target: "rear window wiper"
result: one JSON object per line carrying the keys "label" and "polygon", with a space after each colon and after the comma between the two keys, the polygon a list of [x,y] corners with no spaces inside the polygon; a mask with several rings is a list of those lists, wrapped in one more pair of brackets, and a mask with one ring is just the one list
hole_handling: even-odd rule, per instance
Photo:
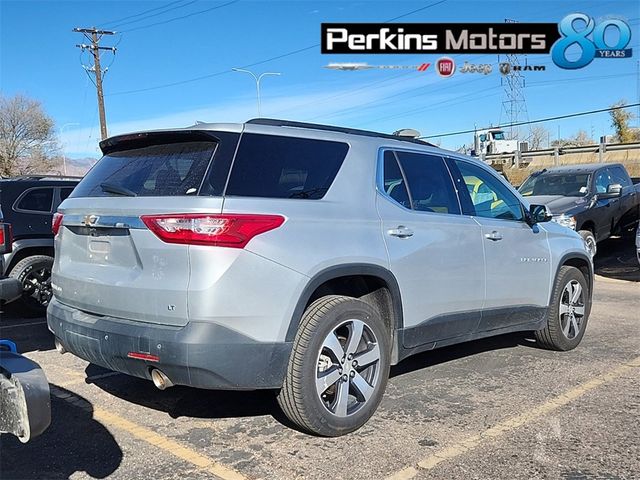
{"label": "rear window wiper", "polygon": [[320,188],[315,188],[307,190],[303,190],[298,192],[291,193],[288,198],[298,198],[302,199],[317,198],[316,195],[325,193],[329,189],[325,187],[318,187]]}
{"label": "rear window wiper", "polygon": [[136,197],[137,194],[131,190],[125,187],[111,183],[107,182],[102,182],[100,186],[103,192],[126,196]]}

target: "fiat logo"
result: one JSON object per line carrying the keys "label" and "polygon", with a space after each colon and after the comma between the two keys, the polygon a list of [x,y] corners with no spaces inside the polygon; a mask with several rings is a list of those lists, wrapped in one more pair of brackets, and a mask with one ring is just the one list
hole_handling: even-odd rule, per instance
{"label": "fiat logo", "polygon": [[449,57],[442,57],[437,60],[436,67],[438,74],[443,77],[449,77],[453,75],[455,71],[455,63],[453,59]]}

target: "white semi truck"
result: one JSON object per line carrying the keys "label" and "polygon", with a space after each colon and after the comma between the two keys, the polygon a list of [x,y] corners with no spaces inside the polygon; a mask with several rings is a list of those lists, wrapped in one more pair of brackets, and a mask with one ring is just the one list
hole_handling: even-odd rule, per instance
{"label": "white semi truck", "polygon": [[490,129],[478,130],[474,133],[474,155],[479,156],[488,154],[507,153],[512,153],[518,150],[518,141],[514,139],[512,140],[506,140],[504,131],[498,128],[488,128]]}

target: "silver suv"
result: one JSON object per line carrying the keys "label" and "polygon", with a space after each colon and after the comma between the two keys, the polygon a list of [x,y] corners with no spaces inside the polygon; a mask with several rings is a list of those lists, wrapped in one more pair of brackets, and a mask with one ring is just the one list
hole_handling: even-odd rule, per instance
{"label": "silver suv", "polygon": [[100,143],[104,156],[61,205],[54,221],[56,250],[48,324],[60,349],[107,368],[151,380],[161,389],[175,384],[214,389],[279,389],[279,403],[289,418],[303,429],[328,437],[348,433],[362,426],[376,410],[385,389],[390,367],[410,355],[450,344],[516,331],[533,331],[541,347],[567,351],[577,346],[584,335],[590,310],[593,275],[592,262],[580,235],[549,220],[544,206],[530,206],[506,181],[480,162],[412,139],[356,130],[260,118],[243,124],[200,124],[186,129],[115,136]]}

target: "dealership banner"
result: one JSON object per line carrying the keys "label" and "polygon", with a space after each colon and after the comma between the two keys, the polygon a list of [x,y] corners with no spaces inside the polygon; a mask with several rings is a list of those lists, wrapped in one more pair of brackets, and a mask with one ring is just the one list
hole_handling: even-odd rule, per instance
{"label": "dealership banner", "polygon": [[428,53],[509,53],[520,54],[549,53],[551,47],[560,37],[557,23],[447,23],[443,24],[425,23],[322,23],[322,53],[351,54],[360,53],[364,54],[401,53],[409,54]]}

